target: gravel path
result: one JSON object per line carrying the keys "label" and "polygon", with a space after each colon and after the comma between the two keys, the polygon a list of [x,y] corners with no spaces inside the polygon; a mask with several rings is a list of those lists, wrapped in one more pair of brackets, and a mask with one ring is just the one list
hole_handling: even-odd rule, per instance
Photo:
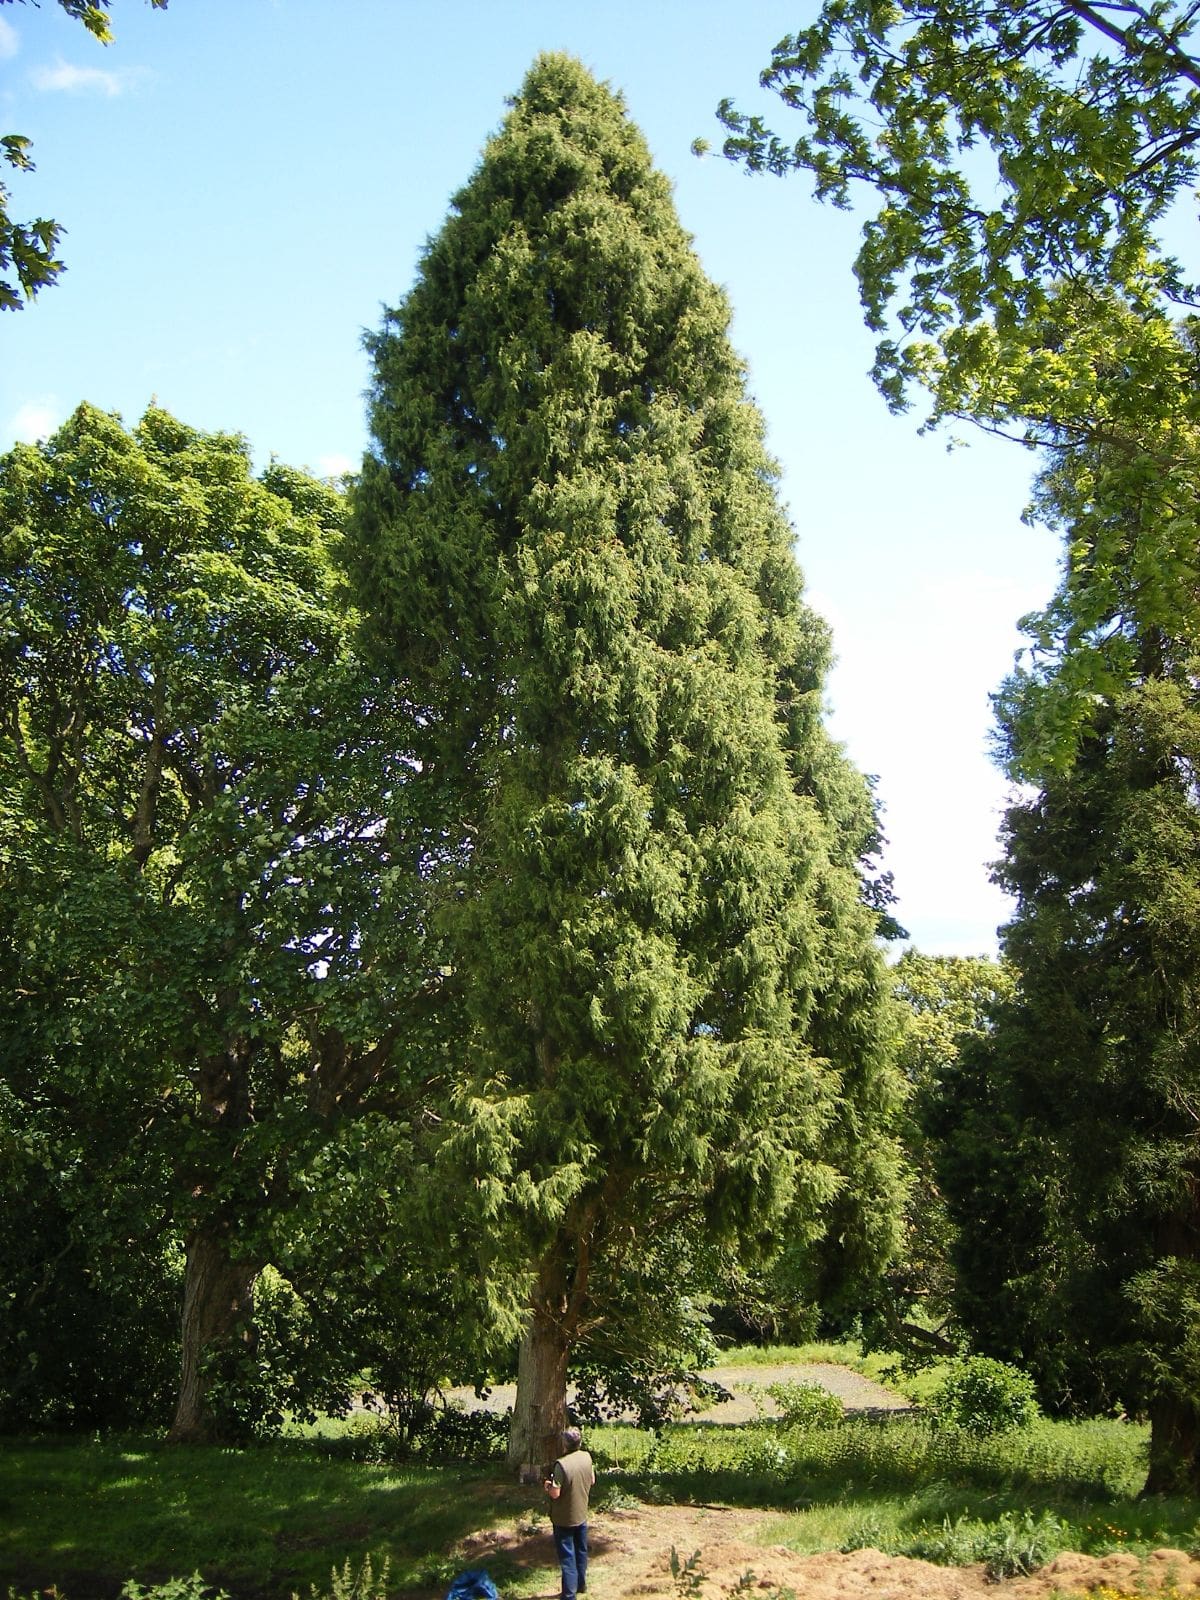
{"label": "gravel path", "polygon": [[[806,1382],[828,1390],[840,1400],[846,1413],[874,1415],[911,1410],[910,1402],[876,1382],[834,1363],[726,1366],[710,1369],[703,1374],[732,1392],[732,1398],[693,1416],[692,1420],[737,1424],[761,1415],[770,1417],[780,1414],[774,1401],[763,1392],[768,1385],[780,1382]],[[515,1403],[515,1384],[500,1384],[493,1387],[486,1402],[478,1400],[471,1389],[450,1390],[450,1397],[469,1410],[485,1409],[502,1414]]]}
{"label": "gravel path", "polygon": [[905,1411],[913,1409],[909,1401],[875,1381],[835,1363],[795,1363],[768,1366],[752,1365],[717,1367],[703,1374],[733,1391],[734,1399],[700,1415],[700,1420],[738,1422],[756,1415],[755,1398],[761,1402],[763,1415],[777,1416],[778,1409],[772,1399],[761,1392],[768,1385],[783,1382],[809,1383],[829,1391],[841,1401],[845,1412],[854,1414]]}

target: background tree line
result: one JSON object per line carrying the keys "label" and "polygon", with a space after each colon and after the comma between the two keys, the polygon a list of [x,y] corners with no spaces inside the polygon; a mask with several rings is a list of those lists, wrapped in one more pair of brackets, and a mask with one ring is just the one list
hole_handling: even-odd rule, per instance
{"label": "background tree line", "polygon": [[829,0],[812,26],[778,44],[762,80],[804,119],[794,140],[725,103],[726,154],[755,170],[811,172],[817,196],[844,205],[860,189],[872,205],[856,266],[867,323],[880,334],[874,378],[896,410],[926,392],[931,426],[959,420],[1009,435],[1040,453],[1031,513],[1063,533],[1062,581],[1047,608],[1023,621],[1030,645],[996,698],[999,760],[1018,786],[1004,822],[997,877],[1017,898],[1002,944],[1017,986],[994,1007],[991,1024],[944,1072],[929,1124],[948,1218],[958,1316],[979,1348],[1016,1359],[1036,1372],[1045,1402],[1066,1410],[1118,1404],[1152,1419],[1150,1490],[1200,1488],[1200,1296],[1200,1055],[1197,1051],[1198,807],[1196,776],[1197,409],[1194,257],[1175,255],[1172,236],[1192,243],[1200,94],[1195,5],[1067,0],[934,0],[933,4]]}

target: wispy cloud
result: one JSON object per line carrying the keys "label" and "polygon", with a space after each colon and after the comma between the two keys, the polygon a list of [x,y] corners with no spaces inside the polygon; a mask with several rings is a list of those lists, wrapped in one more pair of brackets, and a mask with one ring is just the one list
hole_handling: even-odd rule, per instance
{"label": "wispy cloud", "polygon": [[96,67],[81,67],[66,62],[59,58],[53,67],[37,67],[30,74],[34,86],[42,91],[74,93],[98,93],[110,98],[125,93],[142,74],[135,69],[111,71]]}
{"label": "wispy cloud", "polygon": [[0,17],[0,59],[7,59],[16,55],[19,48],[19,36],[16,29],[8,22]]}
{"label": "wispy cloud", "polygon": [[14,440],[26,443],[34,443],[47,437],[56,427],[61,419],[62,410],[55,396],[42,396],[27,402],[19,407],[11,419],[8,431]]}
{"label": "wispy cloud", "polygon": [[322,477],[337,478],[354,469],[357,464],[347,456],[339,453],[334,453],[318,457],[318,469]]}

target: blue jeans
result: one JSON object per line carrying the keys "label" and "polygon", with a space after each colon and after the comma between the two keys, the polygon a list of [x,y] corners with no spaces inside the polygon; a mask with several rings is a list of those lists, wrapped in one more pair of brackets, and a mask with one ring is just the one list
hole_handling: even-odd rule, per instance
{"label": "blue jeans", "polygon": [[579,1591],[586,1588],[586,1578],[588,1559],[588,1524],[584,1523],[579,1525],[566,1527],[553,1525],[552,1530],[561,1572],[561,1595],[564,1600],[574,1600]]}

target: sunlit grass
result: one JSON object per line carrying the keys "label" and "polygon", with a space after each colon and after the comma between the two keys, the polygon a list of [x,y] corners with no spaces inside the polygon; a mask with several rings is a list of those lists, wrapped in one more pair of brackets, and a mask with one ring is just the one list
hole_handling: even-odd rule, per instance
{"label": "sunlit grass", "polygon": [[[57,1588],[67,1599],[117,1591],[128,1577],[146,1584],[198,1571],[236,1596],[273,1600],[327,1590],[331,1567],[389,1560],[391,1590],[443,1594],[457,1568],[474,1563],[459,1546],[467,1534],[502,1526],[521,1529],[516,1553],[488,1552],[487,1567],[512,1600],[543,1592],[554,1571],[540,1494],[512,1483],[499,1462],[481,1466],[393,1462],[376,1421],[361,1416],[267,1446],[243,1450],[169,1448],[143,1439],[8,1441],[0,1455],[0,1591]],[[679,1424],[652,1435],[625,1424],[589,1429],[588,1440],[600,1468],[595,1510],[636,1504],[721,1504],[762,1511],[759,1540],[805,1552],[872,1547],[952,1563],[979,1559],[996,1550],[1043,1560],[1057,1549],[1146,1552],[1166,1544],[1190,1550],[1200,1542],[1200,1502],[1138,1497],[1146,1466],[1147,1429],[1111,1420],[1077,1423],[1041,1421],[1028,1430],[982,1439],[935,1426],[921,1415],[803,1427],[762,1420],[743,1425]],[[773,1354],[776,1361],[830,1359],[844,1347],[812,1346]]]}
{"label": "sunlit grass", "polygon": [[1119,1548],[1142,1554],[1165,1544],[1190,1549],[1200,1543],[1200,1503],[1190,1498],[1138,1500],[1145,1474],[1148,1429],[1111,1420],[1071,1423],[1043,1419],[1030,1429],[982,1439],[935,1426],[918,1416],[880,1420],[850,1419],[836,1427],[790,1428],[766,1421],[733,1427],[679,1425],[654,1438],[623,1427],[591,1430],[591,1448],[627,1492],[658,1503],[720,1503],[773,1510],[756,1535],[764,1545],[783,1544],[804,1553],[871,1546],[893,1554],[911,1554],[953,1563],[983,1559],[980,1549],[1027,1545],[1047,1556],[1066,1548],[1100,1555]]}
{"label": "sunlit grass", "polygon": [[865,1359],[860,1346],[855,1340],[838,1342],[813,1342],[797,1345],[777,1345],[767,1346],[749,1345],[731,1346],[721,1350],[716,1366],[765,1366],[818,1363],[832,1363],[846,1366],[854,1370],[862,1370]]}

